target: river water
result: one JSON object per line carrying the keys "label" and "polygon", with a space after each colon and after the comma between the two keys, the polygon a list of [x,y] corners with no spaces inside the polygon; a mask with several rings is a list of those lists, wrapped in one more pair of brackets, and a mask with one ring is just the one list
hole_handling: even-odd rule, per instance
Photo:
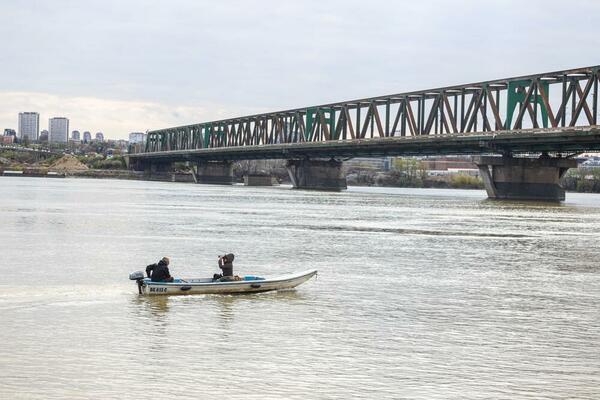
{"label": "river water", "polygon": [[[285,187],[261,188],[211,186],[175,183],[72,179],[0,178],[0,399],[122,399],[190,397],[234,399],[475,399],[600,398],[600,195],[570,194],[562,205],[487,201],[483,191],[355,188],[339,193],[295,191]],[[236,253],[235,273],[270,276],[317,267],[319,276],[292,291],[236,296],[182,296],[142,299],[127,274],[169,255],[173,275],[202,278],[217,272],[217,256],[226,252]]]}

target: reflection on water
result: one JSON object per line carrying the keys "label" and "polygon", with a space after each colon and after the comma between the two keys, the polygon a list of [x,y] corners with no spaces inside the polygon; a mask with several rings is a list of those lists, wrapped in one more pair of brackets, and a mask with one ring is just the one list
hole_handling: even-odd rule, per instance
{"label": "reflection on water", "polygon": [[[175,397],[253,399],[413,398],[417,399],[548,398],[600,399],[600,374],[597,351],[600,346],[600,269],[598,265],[600,218],[600,196],[568,194],[564,204],[487,201],[483,191],[354,188],[342,193],[301,192],[278,188],[225,187],[153,182],[0,178],[0,243],[3,261],[0,265],[0,351],[0,398],[64,399],[103,398]],[[270,276],[312,268],[319,269],[319,279],[307,282],[295,290],[246,295],[138,296],[135,282],[126,280],[129,273],[169,254],[172,274],[179,277],[210,276],[216,271],[215,256],[230,251],[236,254],[235,273]]]}
{"label": "reflection on water", "polygon": [[[136,317],[140,323],[146,323],[156,327],[163,328],[169,324],[169,313],[183,313],[187,310],[210,310],[215,313],[216,319],[225,335],[231,334],[232,323],[235,317],[236,309],[245,309],[247,305],[252,304],[254,308],[262,303],[292,304],[296,302],[306,302],[309,298],[297,290],[282,290],[282,291],[253,294],[241,294],[219,295],[215,294],[201,295],[155,296],[132,295],[130,302],[131,311]],[[154,335],[156,336],[164,336],[164,329]]]}
{"label": "reflection on water", "polygon": [[148,314],[157,321],[165,320],[165,315],[169,310],[169,305],[170,297],[166,296],[147,296],[135,295],[132,302],[134,309],[139,309]]}
{"label": "reflection on water", "polygon": [[540,201],[532,201],[507,200],[491,199],[487,198],[481,201],[481,205],[483,205],[500,208],[507,209],[516,209],[520,210],[535,209],[542,209],[547,210],[555,208],[560,208],[571,207],[571,206],[562,202]]}

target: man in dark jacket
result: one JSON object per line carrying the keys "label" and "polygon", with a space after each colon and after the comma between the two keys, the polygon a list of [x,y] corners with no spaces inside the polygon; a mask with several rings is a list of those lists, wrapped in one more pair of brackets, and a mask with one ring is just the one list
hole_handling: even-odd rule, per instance
{"label": "man in dark jacket", "polygon": [[168,257],[164,257],[156,264],[151,264],[146,267],[146,272],[148,276],[152,282],[172,282],[174,278],[170,274],[168,267],[170,261]]}
{"label": "man in dark jacket", "polygon": [[224,281],[233,279],[233,266],[234,254],[230,253],[224,256],[219,257],[218,263],[219,267],[222,271],[222,277],[220,280]]}

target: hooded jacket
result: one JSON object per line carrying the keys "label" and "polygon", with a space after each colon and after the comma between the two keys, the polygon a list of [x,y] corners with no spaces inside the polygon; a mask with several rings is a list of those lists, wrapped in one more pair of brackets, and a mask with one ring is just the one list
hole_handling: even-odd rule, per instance
{"label": "hooded jacket", "polygon": [[161,260],[156,264],[151,264],[146,267],[146,272],[153,282],[159,282],[164,281],[170,277],[170,273],[168,268],[168,264],[165,261]]}
{"label": "hooded jacket", "polygon": [[233,266],[234,254],[230,253],[226,255],[227,261],[228,262],[223,262],[223,260],[221,257],[218,262],[219,266],[219,267],[222,271],[222,274],[224,277],[229,276],[233,276]]}

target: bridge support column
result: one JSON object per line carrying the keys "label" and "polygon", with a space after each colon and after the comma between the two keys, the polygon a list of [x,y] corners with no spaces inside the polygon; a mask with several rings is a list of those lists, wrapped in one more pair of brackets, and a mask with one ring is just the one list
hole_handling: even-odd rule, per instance
{"label": "bridge support column", "polygon": [[233,170],[233,164],[229,161],[200,161],[197,165],[197,183],[204,184],[209,184],[230,185],[234,183]]}
{"label": "bridge support column", "polygon": [[174,180],[172,171],[173,171],[173,162],[157,161],[148,161],[143,163],[143,169],[145,178],[151,180],[170,181]]}
{"label": "bridge support column", "polygon": [[245,174],[244,177],[244,184],[247,186],[273,186],[273,177],[269,174]]}
{"label": "bridge support column", "polygon": [[244,184],[247,186],[273,186],[273,177],[271,173],[271,165],[270,161],[264,160],[256,160],[248,162],[247,167],[247,171],[244,175]]}
{"label": "bridge support column", "polygon": [[525,158],[483,156],[474,162],[478,165],[489,199],[552,201],[565,201],[565,191],[560,185],[560,179],[568,169],[577,166],[576,161],[571,159],[553,158],[545,156],[535,159]]}
{"label": "bridge support column", "polygon": [[343,165],[342,161],[335,160],[311,159],[303,159],[301,160],[288,160],[286,166],[294,188],[299,189],[340,191],[347,188]]}
{"label": "bridge support column", "polygon": [[138,159],[133,159],[133,160],[128,156],[123,157],[125,158],[126,165],[129,170],[138,171],[144,171],[147,169],[148,163]]}
{"label": "bridge support column", "polygon": [[172,163],[168,162],[152,162],[148,165],[146,165],[145,169],[146,171],[150,171],[152,173],[166,173],[171,172],[171,171],[173,167]]}

